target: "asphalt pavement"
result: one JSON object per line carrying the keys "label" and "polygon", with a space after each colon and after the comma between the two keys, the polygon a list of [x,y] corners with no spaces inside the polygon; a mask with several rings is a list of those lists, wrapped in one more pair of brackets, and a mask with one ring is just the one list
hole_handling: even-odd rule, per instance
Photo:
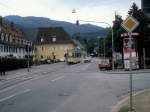
{"label": "asphalt pavement", "polygon": [[[0,112],[59,112],[111,112],[112,108],[116,105],[118,101],[122,99],[122,96],[128,94],[129,90],[129,74],[112,74],[101,71],[97,68],[97,60],[92,59],[94,60],[90,63],[82,63],[74,65],[67,65],[64,63],[51,64],[49,65],[36,66],[30,69],[29,74],[26,69],[15,71],[8,72],[8,75],[0,81]],[[150,74],[148,73],[133,74],[133,87],[135,91],[146,89],[150,89]]]}

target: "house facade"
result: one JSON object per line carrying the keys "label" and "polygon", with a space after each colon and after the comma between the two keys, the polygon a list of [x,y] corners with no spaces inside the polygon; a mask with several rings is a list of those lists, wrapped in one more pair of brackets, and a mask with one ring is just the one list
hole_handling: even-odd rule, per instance
{"label": "house facade", "polygon": [[69,35],[63,28],[59,27],[54,27],[56,28],[39,28],[37,35],[35,46],[36,50],[35,51],[35,59],[39,60],[54,59],[62,60],[67,52],[67,50],[73,49],[77,46],[76,45]]}
{"label": "house facade", "polygon": [[20,30],[14,26],[14,23],[12,23],[4,22],[2,17],[0,17],[0,57],[13,57],[20,58],[18,59],[24,58],[28,55],[33,55],[34,51],[33,53],[33,45],[32,41],[28,40],[21,30]]}

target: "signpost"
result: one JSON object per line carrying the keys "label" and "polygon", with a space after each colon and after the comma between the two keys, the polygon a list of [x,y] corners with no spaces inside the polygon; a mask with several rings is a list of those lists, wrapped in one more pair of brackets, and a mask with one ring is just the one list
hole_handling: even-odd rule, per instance
{"label": "signpost", "polygon": [[130,79],[130,108],[129,112],[133,112],[134,111],[133,106],[133,101],[132,96],[133,98],[132,93],[132,87],[133,89],[132,84],[132,52],[131,51],[132,47],[131,43],[132,45],[132,31],[136,29],[138,27],[139,23],[136,19],[131,16],[129,16],[124,22],[123,20],[122,27],[128,32],[129,38],[129,58],[130,62],[129,60],[130,66],[129,65]]}

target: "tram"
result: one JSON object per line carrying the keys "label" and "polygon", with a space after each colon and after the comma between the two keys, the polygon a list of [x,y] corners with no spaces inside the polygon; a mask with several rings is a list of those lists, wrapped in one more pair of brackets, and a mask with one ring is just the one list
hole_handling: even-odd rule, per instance
{"label": "tram", "polygon": [[76,64],[82,62],[83,58],[86,57],[86,54],[83,50],[79,49],[71,49],[73,50],[69,50],[68,49],[67,54],[66,60],[67,64]]}

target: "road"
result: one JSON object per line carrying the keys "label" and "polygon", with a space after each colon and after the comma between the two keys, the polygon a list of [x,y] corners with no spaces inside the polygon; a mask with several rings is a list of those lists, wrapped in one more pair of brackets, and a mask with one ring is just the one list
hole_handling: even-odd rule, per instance
{"label": "road", "polygon": [[[31,69],[30,73],[26,75],[21,75],[21,71],[19,77],[2,82],[0,92],[0,112],[110,112],[112,108],[122,97],[128,93],[129,89],[129,79],[128,74],[112,74],[108,73],[100,72],[96,66],[96,59],[90,63],[83,63],[69,66],[64,63],[60,63],[40,66],[35,68]],[[144,73],[142,74],[134,74],[133,78],[133,82],[134,90],[141,90],[150,88],[150,73]]]}

